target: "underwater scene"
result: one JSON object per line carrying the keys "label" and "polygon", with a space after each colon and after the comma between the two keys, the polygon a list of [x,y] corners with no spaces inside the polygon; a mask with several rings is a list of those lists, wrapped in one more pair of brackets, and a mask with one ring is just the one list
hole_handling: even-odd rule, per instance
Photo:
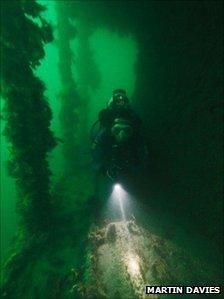
{"label": "underwater scene", "polygon": [[223,44],[223,1],[204,1],[82,0],[1,0],[1,230],[1,299],[102,299],[191,298],[222,298],[223,294]]}

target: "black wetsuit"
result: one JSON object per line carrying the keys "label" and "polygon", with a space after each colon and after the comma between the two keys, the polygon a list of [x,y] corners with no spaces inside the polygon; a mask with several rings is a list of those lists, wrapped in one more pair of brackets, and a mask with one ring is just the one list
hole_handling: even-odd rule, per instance
{"label": "black wetsuit", "polygon": [[[141,160],[140,159],[143,144],[142,131],[141,121],[137,114],[130,108],[108,108],[100,111],[99,116],[100,129],[94,139],[92,150],[93,166],[96,170],[100,170],[104,171],[107,167],[113,153],[114,143],[114,139],[111,133],[111,129],[115,120],[115,119],[122,118],[128,121],[131,125],[133,129],[133,134],[131,138],[128,142],[128,146],[129,156],[135,161]],[[125,150],[127,154],[127,146]]]}
{"label": "black wetsuit", "polygon": [[112,109],[108,108],[100,111],[99,116],[99,120],[101,127],[103,127],[110,130],[111,127],[113,123],[116,118],[122,118],[126,119],[132,124],[135,131],[139,131],[139,130],[141,123],[140,119],[134,111],[130,108],[114,108]]}

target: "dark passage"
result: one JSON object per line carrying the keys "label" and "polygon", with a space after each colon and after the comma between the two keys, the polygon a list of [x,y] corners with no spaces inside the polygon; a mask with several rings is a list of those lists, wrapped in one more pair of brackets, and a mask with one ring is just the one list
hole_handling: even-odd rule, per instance
{"label": "dark passage", "polygon": [[[149,298],[144,293],[145,285],[220,285],[223,280],[223,61],[223,1],[33,1],[13,0],[1,2],[1,33],[2,169],[1,237],[2,243],[2,299],[36,299],[109,298],[114,299]],[[140,158],[131,163],[146,163],[142,168],[135,164],[133,174],[119,185],[112,175],[108,176],[107,168],[97,176],[91,160],[92,141],[90,135],[95,134],[99,124],[92,126],[100,111],[106,108],[115,89],[124,89],[130,102],[132,117],[125,119],[126,113],[107,124],[115,126],[111,131],[118,139],[134,132],[135,137],[129,147],[129,155],[141,147]],[[156,295],[151,298],[177,298],[173,296]],[[104,152],[100,158],[110,155]]]}

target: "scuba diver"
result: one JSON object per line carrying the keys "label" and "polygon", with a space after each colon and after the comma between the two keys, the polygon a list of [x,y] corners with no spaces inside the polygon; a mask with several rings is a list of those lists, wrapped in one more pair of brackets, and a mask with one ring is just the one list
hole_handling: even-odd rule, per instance
{"label": "scuba diver", "polygon": [[[97,122],[93,125],[92,132],[92,143],[91,150],[94,170],[98,173],[108,177],[113,180],[116,180],[123,176],[127,176],[138,175],[138,173],[143,167],[146,160],[147,150],[142,132],[142,127],[140,118],[138,116],[130,106],[129,100],[124,89],[115,89],[113,92],[112,97],[109,101],[107,106],[108,107],[100,111]],[[93,132],[98,124],[97,131]]]}

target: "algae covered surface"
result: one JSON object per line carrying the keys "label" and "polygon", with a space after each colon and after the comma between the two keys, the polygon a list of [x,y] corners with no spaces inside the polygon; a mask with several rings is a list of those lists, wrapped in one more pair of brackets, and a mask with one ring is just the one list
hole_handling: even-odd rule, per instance
{"label": "algae covered surface", "polygon": [[80,294],[81,298],[167,298],[178,298],[178,295],[145,295],[145,286],[184,285],[202,284],[216,278],[214,269],[210,268],[199,259],[193,257],[190,253],[174,244],[169,240],[159,237],[147,230],[136,224],[134,219],[129,221],[118,221],[105,224],[101,227],[95,227],[91,232],[89,237],[92,245],[89,255],[89,262],[86,271],[87,278],[84,285],[80,286]]}
{"label": "algae covered surface", "polygon": [[[145,286],[221,285],[223,280],[223,66],[223,1],[95,1],[11,0],[1,2],[1,263],[1,297],[7,299],[60,299],[179,298],[178,295],[145,295]],[[101,110],[106,108],[115,88],[125,89],[131,106],[142,121],[142,131],[148,154],[144,170],[123,183],[111,181],[108,176],[96,174],[91,155],[91,141],[98,128],[96,121]]]}

